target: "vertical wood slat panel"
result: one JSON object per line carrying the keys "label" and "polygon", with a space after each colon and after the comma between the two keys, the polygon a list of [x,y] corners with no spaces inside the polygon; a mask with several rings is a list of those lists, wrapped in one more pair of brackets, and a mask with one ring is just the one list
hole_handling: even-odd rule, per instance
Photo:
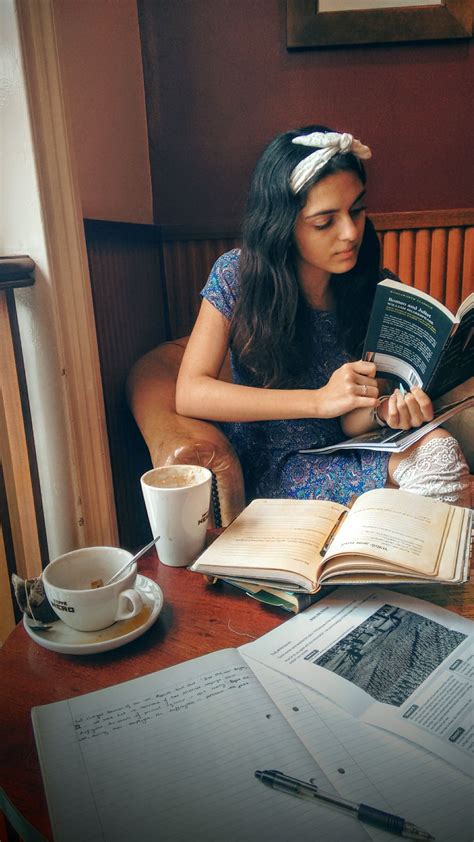
{"label": "vertical wood slat panel", "polygon": [[448,306],[454,312],[461,302],[472,289],[473,285],[473,239],[472,229],[465,229],[458,227],[401,231],[397,237],[397,232],[387,231],[383,238],[383,265],[395,271],[404,282],[430,294]]}
{"label": "vertical wood slat panel", "polygon": [[433,230],[432,239],[431,262],[430,272],[429,293],[438,300],[444,303],[445,299],[445,289],[447,262],[447,253],[448,235],[446,229],[437,228]]}
{"label": "vertical wood slat panel", "polygon": [[385,231],[382,240],[382,265],[398,275],[399,273],[399,234],[395,231]]}
{"label": "vertical wood slat panel", "polygon": [[462,274],[464,243],[464,238],[462,229],[458,228],[453,228],[448,232],[447,255],[446,277],[445,294],[445,304],[451,311],[456,312],[458,306],[462,298]]}
{"label": "vertical wood slat panel", "polygon": [[431,234],[430,230],[423,229],[416,232],[414,280],[414,286],[418,289],[424,292],[429,292],[429,283],[431,260]]}
{"label": "vertical wood slat panel", "polygon": [[148,537],[148,525],[140,487],[140,475],[151,466],[148,452],[126,403],[125,382],[133,363],[142,355],[170,337],[165,289],[161,261],[159,232],[151,226],[133,225],[86,220],[85,229],[99,350],[100,363],[120,541],[123,548],[134,549]]}
{"label": "vertical wood slat panel", "polygon": [[416,236],[414,231],[409,230],[400,232],[399,241],[399,251],[398,274],[403,281],[410,286],[414,286],[415,260]]}
{"label": "vertical wood slat panel", "polygon": [[237,245],[237,239],[220,239],[163,241],[163,251],[170,319],[171,334],[175,337],[187,335],[192,328],[200,306],[200,292],[205,284],[212,265],[219,256]]}
{"label": "vertical wood slat panel", "polygon": [[474,228],[470,228],[465,230],[464,244],[463,267],[461,291],[461,300],[463,300],[474,291]]}

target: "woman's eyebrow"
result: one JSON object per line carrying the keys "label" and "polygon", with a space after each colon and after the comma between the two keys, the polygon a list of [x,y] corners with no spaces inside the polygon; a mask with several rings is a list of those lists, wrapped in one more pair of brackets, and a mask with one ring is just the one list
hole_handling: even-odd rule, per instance
{"label": "woman's eyebrow", "polygon": [[[305,217],[305,220],[309,220],[318,216],[327,215],[338,212],[338,207],[333,209],[326,209],[317,211]],[[356,198],[351,205],[351,209],[366,196],[366,189],[364,189]]]}

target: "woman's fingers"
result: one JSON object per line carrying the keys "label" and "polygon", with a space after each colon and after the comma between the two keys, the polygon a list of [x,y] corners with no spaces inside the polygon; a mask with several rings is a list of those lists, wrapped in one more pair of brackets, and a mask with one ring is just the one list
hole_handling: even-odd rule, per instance
{"label": "woman's fingers", "polygon": [[375,363],[361,360],[359,360],[349,364],[357,374],[360,374],[370,378],[375,378],[376,372],[376,367]]}
{"label": "woman's fingers", "polygon": [[433,420],[433,406],[430,398],[418,387],[411,387],[410,393],[416,401],[422,417],[422,422]]}
{"label": "woman's fingers", "polygon": [[358,384],[358,394],[364,397],[377,398],[379,390],[376,382],[366,381]]}
{"label": "woman's fingers", "polygon": [[407,393],[405,397],[405,405],[408,411],[409,422],[411,427],[417,427],[421,425],[424,421],[423,413],[415,397],[411,393]]}
{"label": "woman's fingers", "polygon": [[400,417],[398,409],[397,393],[393,392],[390,396],[389,400],[386,402],[387,406],[386,413],[385,417],[387,425],[393,429],[397,429],[401,428]]}
{"label": "woman's fingers", "polygon": [[350,376],[356,387],[356,394],[363,397],[377,398],[379,393],[378,383],[375,378],[376,368],[374,363],[362,361],[357,361],[349,365]]}
{"label": "woman's fingers", "polygon": [[401,429],[410,429],[419,426],[432,418],[432,405],[430,400],[421,390],[417,389],[413,392],[404,394],[397,388],[388,400],[387,417],[387,422],[390,427]]}

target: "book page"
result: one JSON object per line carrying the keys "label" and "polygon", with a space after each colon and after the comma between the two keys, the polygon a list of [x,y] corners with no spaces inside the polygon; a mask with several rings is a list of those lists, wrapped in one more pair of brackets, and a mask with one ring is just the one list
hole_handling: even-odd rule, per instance
{"label": "book page", "polygon": [[396,734],[437,755],[467,775],[471,773],[474,759],[472,711],[472,680],[474,672],[474,622],[421,600],[383,589],[339,587],[324,599],[257,640],[239,648],[244,654],[321,693],[360,720]]}
{"label": "book page", "polygon": [[330,570],[338,567],[336,556],[345,554],[369,556],[368,560],[361,563],[360,568],[369,571],[378,567],[376,559],[388,563],[388,570],[406,569],[427,576],[435,576],[438,570],[445,540],[456,558],[459,534],[446,535],[452,507],[426,497],[399,490],[377,489],[365,493],[358,498],[336,534],[325,557],[328,563],[332,559]]}
{"label": "book page", "polygon": [[256,579],[263,578],[276,581],[293,582],[307,587],[309,583],[315,583],[317,571],[322,559],[319,552],[337,519],[346,509],[341,505],[327,501],[309,500],[298,500],[258,499],[253,501],[198,559],[191,568],[194,572],[213,573],[220,576],[242,576]]}
{"label": "book page", "polygon": [[380,583],[385,585],[405,583],[424,583],[428,582],[460,584],[468,581],[470,564],[473,514],[471,509],[451,506],[449,515],[440,549],[438,570],[435,576],[423,576],[420,570],[410,571],[406,568],[395,567],[393,563],[364,559],[359,556],[347,554],[329,561],[321,575],[321,583],[336,586],[347,584],[358,585]]}
{"label": "book page", "polygon": [[352,818],[321,803],[304,801],[266,787],[254,776],[257,769],[278,769],[305,780],[316,774],[323,788],[335,793],[333,787],[236,650],[223,650],[104,690],[33,709],[32,716],[55,842],[156,842],[180,842],[194,840],[237,842],[270,838],[279,842],[313,837],[316,825],[320,842],[349,839],[361,842],[369,838],[363,826]]}

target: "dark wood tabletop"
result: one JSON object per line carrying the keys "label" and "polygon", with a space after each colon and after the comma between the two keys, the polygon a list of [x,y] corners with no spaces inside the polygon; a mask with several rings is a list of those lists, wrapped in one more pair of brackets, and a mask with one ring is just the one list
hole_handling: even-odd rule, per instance
{"label": "dark wood tabletop", "polygon": [[[184,568],[170,568],[159,563],[153,549],[139,563],[139,572],[159,583],[164,595],[164,606],[155,624],[142,636],[120,648],[92,655],[65,655],[46,650],[29,637],[20,622],[8,638],[0,652],[0,785],[18,809],[39,831],[52,841],[52,835],[33,733],[30,712],[32,707],[50,703],[107,687],[227,647],[235,648],[267,632],[292,616],[285,611],[260,604],[230,586],[208,584],[204,578]],[[404,592],[424,598],[474,620],[474,584],[454,587],[425,587],[397,588]]]}

